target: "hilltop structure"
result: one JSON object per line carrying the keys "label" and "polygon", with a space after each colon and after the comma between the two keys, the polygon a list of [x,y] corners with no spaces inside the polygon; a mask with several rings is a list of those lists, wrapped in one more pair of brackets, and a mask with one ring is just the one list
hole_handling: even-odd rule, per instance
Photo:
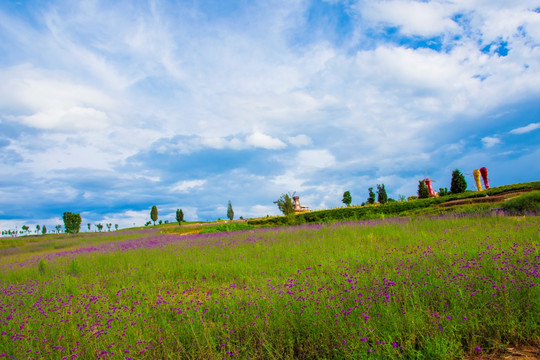
{"label": "hilltop structure", "polygon": [[309,208],[306,206],[301,206],[299,199],[299,196],[293,196],[293,204],[294,212],[302,212],[309,211]]}

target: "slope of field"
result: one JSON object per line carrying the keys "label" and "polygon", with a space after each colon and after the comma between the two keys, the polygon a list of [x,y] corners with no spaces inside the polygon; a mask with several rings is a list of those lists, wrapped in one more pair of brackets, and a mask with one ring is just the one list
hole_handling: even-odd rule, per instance
{"label": "slope of field", "polygon": [[516,196],[520,194],[540,189],[540,181],[523,183],[495,187],[482,191],[469,191],[458,194],[453,194],[435,198],[419,199],[407,201],[395,201],[380,205],[353,206],[334,209],[327,209],[301,213],[296,214],[292,216],[282,216],[254,219],[249,220],[247,224],[258,226],[270,226],[292,224],[315,223],[321,223],[334,221],[355,220],[364,220],[382,218],[386,216],[408,216],[427,213],[436,214],[441,214],[453,211],[440,207],[452,207],[457,205],[483,203],[489,203],[494,204],[503,202],[509,198]]}
{"label": "slope of field", "polygon": [[477,358],[515,344],[537,346],[540,339],[539,243],[539,217],[511,217],[494,215],[469,217],[449,216],[408,219],[404,218],[251,230],[221,234],[188,235],[132,233],[132,239],[101,243],[68,251],[51,251],[34,256],[20,256],[25,260],[0,265],[0,355],[7,358],[80,359],[110,358],[119,359],[391,359],[442,359]]}

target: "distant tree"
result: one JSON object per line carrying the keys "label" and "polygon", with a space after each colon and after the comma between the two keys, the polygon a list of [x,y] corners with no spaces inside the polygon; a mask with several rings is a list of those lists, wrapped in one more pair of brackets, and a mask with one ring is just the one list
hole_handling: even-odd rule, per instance
{"label": "distant tree", "polygon": [[450,194],[450,193],[447,188],[439,188],[439,196],[445,196]]}
{"label": "distant tree", "polygon": [[230,199],[228,203],[227,213],[227,217],[232,221],[234,217],[234,213]]}
{"label": "distant tree", "polygon": [[115,230],[118,231],[118,229],[119,225],[117,224],[115,224]]}
{"label": "distant tree", "polygon": [[41,228],[39,224],[37,225],[36,226],[36,234],[39,234]]}
{"label": "distant tree", "polygon": [[371,188],[368,188],[369,194],[369,198],[368,196],[367,203],[370,204],[374,204],[375,202],[375,193],[373,191],[373,187],[369,187]]}
{"label": "distant tree", "polygon": [[452,194],[456,194],[465,192],[467,188],[467,184],[465,178],[461,172],[457,169],[455,169],[452,173],[452,177],[451,182],[450,191]]}
{"label": "distant tree", "polygon": [[151,221],[147,221],[145,224],[145,226],[149,226],[152,222]]}
{"label": "distant tree", "polygon": [[101,232],[103,228],[103,224],[99,223],[100,224],[96,224],[96,226],[99,232]]}
{"label": "distant tree", "polygon": [[352,202],[352,198],[350,192],[351,191],[345,191],[343,194],[342,202],[348,206],[350,206],[351,202]]}
{"label": "distant tree", "polygon": [[111,231],[112,224],[110,223],[106,224],[107,227],[109,232]]}
{"label": "distant tree", "polygon": [[418,198],[420,199],[425,198],[429,198],[429,191],[427,186],[424,181],[425,180],[421,180],[419,181],[418,190]]}
{"label": "distant tree", "polygon": [[153,206],[152,207],[150,216],[155,226],[155,222],[157,221],[158,217],[158,211],[156,206],[155,205]]}
{"label": "distant tree", "polygon": [[281,212],[286,216],[294,213],[294,209],[292,201],[292,195],[288,194],[282,194],[280,198],[274,202],[278,207]]}
{"label": "distant tree", "polygon": [[29,230],[29,226],[25,225],[23,225],[22,228],[23,231],[27,233],[28,233]]}
{"label": "distant tree", "polygon": [[377,200],[380,204],[384,204],[388,202],[388,197],[385,189],[385,185],[383,184],[381,185],[377,184]]}
{"label": "distant tree", "polygon": [[47,233],[47,229],[45,225],[43,225],[42,230],[42,234],[46,234]]}
{"label": "distant tree", "polygon": [[398,201],[402,202],[405,201],[406,201],[406,197],[405,196],[400,194],[399,196],[398,194]]}
{"label": "distant tree", "polygon": [[177,209],[176,212],[176,219],[179,224],[180,226],[181,224],[184,220],[184,215],[182,209]]}
{"label": "distant tree", "polygon": [[59,233],[62,227],[61,225],[56,225],[55,228],[57,232],[58,233]]}
{"label": "distant tree", "polygon": [[162,224],[162,220],[158,220],[160,221],[157,223],[161,225]]}
{"label": "distant tree", "polygon": [[78,233],[80,229],[81,221],[82,220],[80,214],[76,213],[66,212],[65,211],[63,215],[64,227],[66,232],[71,234]]}
{"label": "distant tree", "polygon": [[91,223],[89,223],[87,224],[88,230],[89,232],[91,229]]}

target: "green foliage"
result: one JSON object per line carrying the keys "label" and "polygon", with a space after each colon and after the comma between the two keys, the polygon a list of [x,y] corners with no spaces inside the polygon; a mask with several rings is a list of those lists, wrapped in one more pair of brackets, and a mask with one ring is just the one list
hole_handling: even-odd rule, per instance
{"label": "green foliage", "polygon": [[373,191],[373,187],[369,187],[371,188],[368,188],[369,196],[367,200],[367,204],[374,204],[375,202],[375,193]]}
{"label": "green foliage", "polygon": [[47,271],[47,265],[46,261],[42,258],[38,261],[38,266],[37,264],[39,274],[44,276]]}
{"label": "green foliage", "polygon": [[81,268],[79,263],[76,259],[72,259],[70,262],[66,272],[71,275],[76,276],[80,274],[81,272]]}
{"label": "green foliage", "polygon": [[457,194],[465,192],[467,188],[467,184],[464,175],[457,169],[455,169],[452,173],[452,175],[450,191],[452,194]]}
{"label": "green foliage", "polygon": [[229,199],[227,210],[227,216],[231,222],[234,218],[234,213],[231,202]]}
{"label": "green foliage", "polygon": [[228,232],[237,231],[241,231],[253,229],[253,226],[243,223],[225,223],[227,224],[222,224],[214,226],[207,226],[201,229],[199,233],[201,234],[212,233]]}
{"label": "green foliage", "polygon": [[350,192],[351,191],[345,191],[343,195],[343,197],[342,202],[348,206],[350,206],[351,202],[352,202],[352,198]]}
{"label": "green foliage", "polygon": [[280,198],[274,202],[278,207],[281,212],[286,216],[294,213],[294,209],[292,201],[292,196],[294,195],[286,194],[282,194]]}
{"label": "green foliage", "polygon": [[101,232],[103,228],[103,224],[97,224],[96,226],[99,232]]}
{"label": "green foliage", "polygon": [[521,214],[529,212],[540,213],[540,191],[534,191],[529,193],[524,194],[516,198],[509,200],[502,205],[502,208],[507,211],[514,213],[519,213]]}
{"label": "green foliage", "polygon": [[150,216],[152,221],[153,221],[155,227],[155,222],[157,221],[158,217],[158,210],[156,205],[152,206]]}
{"label": "green foliage", "polygon": [[377,200],[380,204],[384,204],[388,202],[388,197],[385,189],[385,185],[383,184],[381,185],[377,184]]}
{"label": "green foliage", "polygon": [[45,225],[43,225],[42,230],[42,234],[46,234],[47,233],[47,229]]}
{"label": "green foliage", "polygon": [[418,185],[418,189],[417,194],[418,194],[418,198],[421,199],[429,198],[429,192],[428,188],[425,183],[424,180],[420,180]]}
{"label": "green foliage", "polygon": [[66,233],[73,234],[77,233],[79,232],[82,219],[79,213],[64,212],[63,217],[64,226]]}
{"label": "green foliage", "polygon": [[177,209],[176,212],[176,219],[180,226],[184,219],[184,214],[182,209]]}
{"label": "green foliage", "polygon": [[446,187],[444,188],[439,188],[439,196],[445,196],[450,194],[450,192]]}

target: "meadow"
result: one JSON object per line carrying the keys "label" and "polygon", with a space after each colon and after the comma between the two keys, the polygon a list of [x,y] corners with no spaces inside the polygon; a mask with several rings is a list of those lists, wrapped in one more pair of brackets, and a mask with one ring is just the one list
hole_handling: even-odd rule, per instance
{"label": "meadow", "polygon": [[12,359],[444,359],[479,358],[513,344],[540,345],[539,216],[450,215],[384,219],[253,229],[234,232],[184,235],[143,230],[97,237],[88,237],[88,246],[73,242],[65,248],[27,246],[0,258],[0,357]]}

